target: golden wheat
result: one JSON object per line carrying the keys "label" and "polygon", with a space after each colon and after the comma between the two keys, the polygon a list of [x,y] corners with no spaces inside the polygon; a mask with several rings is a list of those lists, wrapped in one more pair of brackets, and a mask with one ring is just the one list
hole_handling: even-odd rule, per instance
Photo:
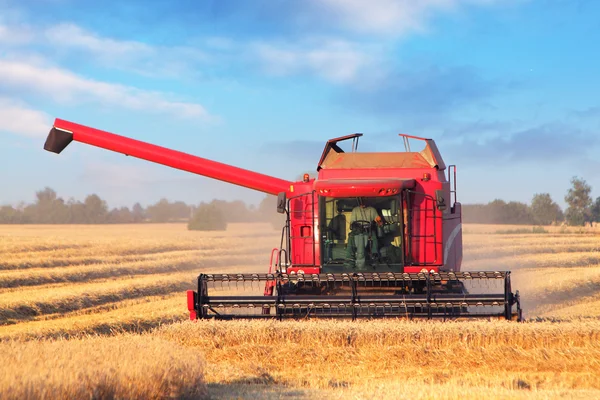
{"label": "golden wheat", "polygon": [[[424,398],[600,398],[600,321],[573,317],[600,317],[600,236],[596,228],[579,229],[551,227],[548,234],[496,234],[500,231],[522,227],[464,225],[465,267],[473,269],[513,269],[513,289],[521,290],[528,317],[540,316],[561,322],[531,322],[523,324],[483,321],[440,323],[393,320],[377,321],[283,321],[180,322],[187,319],[185,289],[194,289],[194,278],[201,272],[259,272],[267,269],[271,248],[279,244],[280,234],[267,225],[231,224],[226,232],[188,232],[182,224],[158,225],[76,226],[0,226],[0,325],[0,360],[4,366],[0,397],[93,397],[146,397],[186,396],[192,386],[200,389],[192,395],[205,395],[204,376],[212,394],[217,397],[270,398]],[[92,346],[99,349],[90,359],[105,353],[116,353],[96,369],[84,362],[68,364],[67,359],[82,360]],[[184,367],[193,371],[176,382],[176,369]],[[147,379],[164,383],[144,388],[142,382]],[[173,392],[165,392],[164,382],[174,386]],[[133,370],[134,378],[123,369],[126,364]],[[64,375],[52,369],[63,365]],[[95,338],[88,335],[114,336],[109,338]],[[193,356],[193,367],[185,364]],[[26,359],[22,366],[14,360]],[[99,372],[112,369],[112,375]]]}
{"label": "golden wheat", "polygon": [[153,399],[176,398],[198,398],[207,396],[207,389],[203,379],[203,360],[198,354],[191,353],[182,347],[159,338],[125,335],[120,337],[106,338],[89,338],[82,340],[33,342],[15,344],[11,342],[0,343],[0,394],[3,399],[73,399],[94,398],[98,399],[119,398],[136,398]]}
{"label": "golden wheat", "polygon": [[236,382],[262,378],[288,385],[323,389],[334,386],[372,387],[400,380],[407,386],[403,389],[446,384],[484,388],[501,388],[518,391],[523,387],[540,392],[551,392],[577,389],[600,393],[600,322],[579,320],[566,323],[533,323],[517,324],[503,321],[455,322],[446,323],[421,321],[417,322],[388,320],[359,322],[337,321],[251,321],[181,323],[163,327],[154,334],[202,353],[207,361],[206,374],[207,382]]}

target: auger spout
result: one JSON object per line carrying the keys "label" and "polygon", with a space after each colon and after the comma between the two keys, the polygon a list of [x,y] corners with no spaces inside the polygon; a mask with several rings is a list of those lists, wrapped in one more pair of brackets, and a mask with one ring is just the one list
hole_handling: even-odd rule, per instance
{"label": "auger spout", "polygon": [[59,154],[73,141],[76,141],[153,162],[248,188],[274,195],[288,190],[292,182],[218,162],[159,146],[118,135],[60,119],[56,119],[44,146],[45,150]]}

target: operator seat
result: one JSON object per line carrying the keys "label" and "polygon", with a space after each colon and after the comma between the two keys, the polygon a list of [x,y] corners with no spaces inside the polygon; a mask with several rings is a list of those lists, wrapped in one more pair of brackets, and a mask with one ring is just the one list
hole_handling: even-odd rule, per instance
{"label": "operator seat", "polygon": [[346,249],[346,263],[348,267],[358,270],[366,270],[367,266],[367,258],[372,262],[378,258],[379,249],[376,226],[380,224],[382,220],[376,208],[367,204],[359,198],[359,205],[353,208],[350,220],[351,231]]}
{"label": "operator seat", "polygon": [[347,236],[346,231],[346,217],[343,213],[343,209],[341,205],[338,204],[337,210],[338,214],[331,219],[329,226],[330,231],[332,235],[331,239],[335,241],[341,241],[345,242]]}
{"label": "operator seat", "polygon": [[396,199],[390,202],[390,208],[382,210],[382,213],[385,221],[385,225],[378,227],[378,234],[381,242],[380,255],[383,260],[391,264],[399,263],[403,263],[403,234],[401,230],[401,223],[402,215],[399,211],[399,205]]}
{"label": "operator seat", "polygon": [[338,214],[333,217],[329,223],[328,227],[329,231],[329,238],[331,241],[328,248],[329,259],[336,260],[343,259],[345,258],[347,233],[347,220],[346,216],[343,212],[343,206],[338,202],[337,208]]}

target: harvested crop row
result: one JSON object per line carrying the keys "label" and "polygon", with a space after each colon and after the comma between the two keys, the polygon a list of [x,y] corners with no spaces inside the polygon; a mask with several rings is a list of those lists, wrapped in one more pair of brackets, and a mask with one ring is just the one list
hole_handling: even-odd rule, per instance
{"label": "harvested crop row", "polygon": [[[600,266],[593,268],[571,268],[567,269],[559,268],[548,268],[525,270],[520,270],[513,275],[513,287],[519,289],[526,314],[528,316],[538,315],[541,311],[536,309],[541,305],[550,306],[557,306],[564,303],[571,303],[574,301],[582,301],[582,298],[600,293]],[[586,315],[600,315],[600,314],[588,314]]]}
{"label": "harvested crop row", "polygon": [[463,248],[464,254],[471,260],[486,258],[526,255],[527,254],[552,254],[578,252],[596,252],[600,251],[600,241],[596,241],[592,243],[575,241],[568,243],[546,243],[542,242],[537,244],[530,244],[526,240],[524,246],[522,243],[516,244],[502,244],[486,246],[479,246],[471,248]]}
{"label": "harvested crop row", "polygon": [[156,275],[107,281],[92,282],[72,285],[56,288],[51,285],[41,288],[37,287],[0,294],[0,325],[14,323],[20,320],[27,320],[43,314],[65,313],[133,298],[167,294],[193,288],[195,274],[190,272]]}
{"label": "harvested crop row", "polygon": [[[51,256],[59,254],[64,256],[83,255],[120,255],[124,256],[128,255],[147,254],[174,251],[197,250],[213,250],[226,248],[230,246],[232,238],[200,238],[193,240],[174,240],[170,238],[146,240],[135,238],[116,239],[112,238],[102,238],[104,240],[86,241],[80,244],[72,243],[73,241],[77,242],[77,238],[68,238],[71,243],[65,244],[44,245],[35,250],[29,247],[16,244],[12,251],[1,252],[2,258],[16,258],[29,255],[38,257]],[[255,245],[270,247],[276,242],[270,237],[262,237],[254,241]]]}
{"label": "harvested crop row", "polygon": [[600,252],[594,251],[587,251],[583,252],[561,253],[531,254],[524,254],[486,259],[468,260],[463,263],[463,270],[513,270],[521,268],[546,267],[554,267],[569,268],[586,266],[595,267],[600,264]]}
{"label": "harvested crop row", "polygon": [[596,294],[591,296],[585,297],[572,298],[569,300],[562,303],[547,304],[543,304],[536,309],[536,313],[541,317],[545,317],[555,319],[565,319],[588,318],[600,315],[600,293],[596,292]]}
{"label": "harvested crop row", "polygon": [[476,236],[469,236],[465,237],[464,251],[468,251],[480,249],[496,249],[508,248],[521,249],[525,250],[530,247],[545,246],[551,249],[555,248],[559,249],[564,246],[576,245],[582,243],[592,247],[600,245],[600,235],[596,236],[575,236],[569,237],[565,236],[539,235],[505,236],[494,235],[480,235]]}
{"label": "harvested crop row", "polygon": [[[496,232],[501,231],[521,230],[525,229],[530,230],[537,226],[533,225],[499,224],[463,224],[464,234],[467,235],[496,234]],[[579,236],[582,235],[592,235],[600,233],[600,230],[598,226],[594,227],[560,226],[544,226],[543,228],[551,234],[558,234],[566,236],[575,235]]]}
{"label": "harvested crop row", "polygon": [[[246,264],[256,266],[264,262],[263,257],[250,257],[242,255],[236,256],[224,256],[206,257],[199,259],[192,254],[186,254],[178,257],[163,258],[156,260],[141,261],[124,264],[105,264],[47,268],[39,268],[16,271],[0,272],[0,286],[5,288],[21,286],[29,286],[63,282],[83,282],[95,279],[130,275],[153,274],[168,272],[176,272],[193,270],[199,272],[203,270],[215,272],[215,268],[225,268],[232,265]],[[258,267],[259,271],[265,267]]]}
{"label": "harvested crop row", "polygon": [[[14,323],[20,320],[29,320],[41,315],[57,313],[66,313],[124,300],[148,296],[162,295],[196,288],[196,278],[198,273],[194,271],[184,271],[186,272],[121,277],[117,279],[104,279],[82,283],[54,284],[39,286],[21,287],[6,291],[0,293],[0,325]],[[243,271],[249,266],[245,265],[232,265],[227,268],[236,271]],[[265,286],[255,285],[258,290],[257,294],[261,294]],[[216,292],[223,295],[225,291],[215,288]],[[247,288],[246,293],[251,289]]]}
{"label": "harvested crop row", "polygon": [[189,249],[229,247],[231,241],[244,237],[252,237],[256,243],[268,243],[271,247],[276,244],[280,238],[280,232],[273,230],[269,224],[230,224],[230,229],[221,233],[187,231],[184,224],[146,224],[144,225],[117,225],[111,226],[95,225],[32,225],[20,226],[10,225],[0,226],[0,254],[60,250],[91,248],[117,252],[124,251],[152,252],[156,249],[177,249],[182,250]]}
{"label": "harvested crop row", "polygon": [[45,338],[59,338],[84,337],[91,334],[116,335],[125,332],[142,332],[161,325],[184,320],[189,317],[185,301],[185,292],[179,292],[164,296],[149,296],[142,299],[126,300],[114,304],[111,309],[100,312],[76,312],[60,315],[54,318],[42,318],[38,320],[23,322],[12,325],[0,326],[0,341],[12,339],[35,340]]}
{"label": "harvested crop row", "polygon": [[50,251],[59,251],[80,250],[94,247],[94,244],[90,243],[73,243],[73,239],[70,243],[57,243],[57,240],[52,238],[40,238],[41,240],[20,241],[20,240],[9,241],[5,238],[2,238],[2,242],[0,245],[0,255],[4,256],[17,253],[28,253]]}
{"label": "harvested crop row", "polygon": [[158,251],[129,255],[116,255],[104,254],[101,249],[95,249],[94,254],[85,254],[85,252],[75,252],[72,254],[66,254],[66,252],[59,252],[39,254],[21,254],[3,257],[0,261],[0,271],[34,268],[47,268],[77,265],[87,265],[107,263],[117,263],[142,261],[147,260],[152,260],[170,257],[178,257],[182,255],[192,255],[199,258],[222,255],[226,250],[229,255],[244,254],[266,254],[270,248],[265,246],[261,247],[257,245],[241,245],[233,249],[221,248],[182,250],[172,250]]}
{"label": "harvested crop row", "polygon": [[582,242],[591,244],[600,242],[600,235],[572,235],[550,234],[541,235],[539,234],[517,235],[503,235],[483,234],[481,235],[467,235],[466,240],[465,247],[470,249],[479,247],[496,246],[502,247],[507,245],[518,246],[526,246],[527,244],[536,245],[547,243],[551,245],[558,244],[565,244]]}
{"label": "harvested crop row", "polygon": [[156,237],[156,230],[161,231],[164,235],[182,237],[196,237],[205,236],[209,237],[220,236],[234,236],[239,234],[256,232],[276,234],[281,233],[276,230],[268,223],[229,223],[226,231],[219,232],[211,231],[188,231],[185,223],[180,223],[174,222],[172,223],[117,224],[104,225],[66,224],[62,225],[40,224],[12,225],[0,225],[0,235],[4,235],[10,237],[28,237],[68,235],[80,237],[119,236],[125,236]]}

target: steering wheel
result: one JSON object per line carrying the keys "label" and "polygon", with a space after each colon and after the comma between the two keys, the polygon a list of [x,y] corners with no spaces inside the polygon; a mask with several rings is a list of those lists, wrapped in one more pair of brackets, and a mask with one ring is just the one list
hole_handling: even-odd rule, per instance
{"label": "steering wheel", "polygon": [[357,220],[353,222],[352,221],[351,228],[352,230],[356,229],[364,231],[368,231],[370,230],[372,226],[372,222],[371,221],[361,220]]}

